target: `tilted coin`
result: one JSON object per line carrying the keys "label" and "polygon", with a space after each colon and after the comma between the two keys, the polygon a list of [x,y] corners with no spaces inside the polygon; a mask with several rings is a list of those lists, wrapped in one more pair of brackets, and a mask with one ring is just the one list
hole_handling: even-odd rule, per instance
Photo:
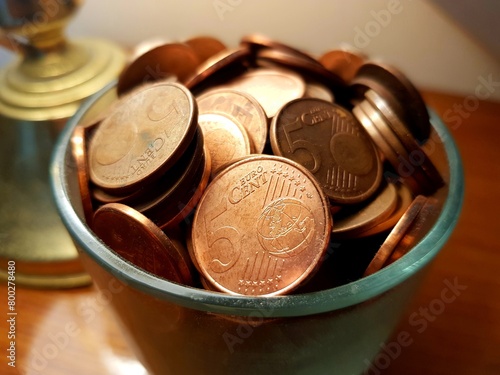
{"label": "tilted coin", "polygon": [[333,204],[348,204],[359,203],[368,198],[376,191],[380,183],[382,175],[382,166],[375,148],[366,132],[348,110],[335,104],[312,98],[305,98],[288,102],[273,119],[271,123],[270,135],[271,145],[274,153],[291,159],[307,167],[314,175]]}
{"label": "tilted coin", "polygon": [[196,131],[197,111],[197,105],[191,93],[184,87],[175,83],[157,83],[146,86],[129,97],[118,106],[113,113],[104,120],[97,129],[89,145],[89,157],[90,177],[93,183],[107,191],[125,193],[135,190],[138,185],[156,180],[178,160],[191,142]]}
{"label": "tilted coin", "polygon": [[431,128],[429,115],[427,108],[423,99],[418,91],[408,78],[399,69],[385,63],[369,61],[362,65],[356,74],[354,82],[371,88],[389,102],[396,113],[408,127],[408,129],[416,140],[420,143],[422,143],[429,138]]}
{"label": "tilted coin", "polygon": [[202,276],[219,290],[235,295],[281,295],[291,291],[317,269],[328,244],[331,231],[331,220],[328,201],[314,178],[305,168],[290,160],[276,156],[254,155],[237,162],[220,172],[210,184],[199,203],[193,221],[193,252],[202,271]]}
{"label": "tilted coin", "polygon": [[284,104],[294,99],[303,97],[305,90],[305,82],[299,75],[289,70],[278,68],[269,69],[259,68],[250,71],[234,79],[225,85],[234,90],[242,91],[249,94],[257,100],[265,110],[267,117],[272,118]]}
{"label": "tilted coin", "polygon": [[190,46],[178,43],[171,43],[158,46],[146,52],[137,58],[127,66],[124,69],[118,78],[117,89],[118,94],[121,95],[126,92],[147,82],[153,82],[162,80],[170,77],[174,77],[181,81],[185,80],[195,72],[200,62],[197,56]]}
{"label": "tilted coin", "polygon": [[183,81],[184,85],[192,92],[197,94],[210,87],[216,85],[223,83],[240,74],[246,70],[250,52],[249,48],[241,47],[240,48],[223,50],[209,58],[198,66],[195,73],[190,77]]}
{"label": "tilted coin", "polygon": [[382,98],[377,93],[372,90],[368,90],[365,95],[368,101],[369,101],[377,108],[387,121],[387,124],[395,134],[406,150],[409,156],[407,162],[417,170],[422,170],[426,177],[431,188],[428,190],[423,187],[422,192],[427,193],[431,193],[436,189],[443,186],[444,182],[439,172],[430,159],[419,145],[413,135],[405,124]]}
{"label": "tilted coin", "polygon": [[266,113],[258,101],[250,95],[243,92],[224,88],[207,91],[202,95],[196,98],[200,115],[207,113],[220,113],[234,120],[243,126],[246,130],[251,140],[253,147],[255,153],[263,153],[267,138],[268,128]]}
{"label": "tilted coin", "polygon": [[305,52],[297,49],[284,43],[271,39],[264,35],[258,34],[250,34],[242,37],[240,41],[240,45],[244,45],[250,48],[254,55],[258,52],[263,49],[267,49],[281,51],[289,54],[293,56],[307,61],[313,64],[319,64],[319,62],[311,56]]}
{"label": "tilted coin", "polygon": [[387,219],[393,212],[397,206],[398,198],[397,192],[393,183],[386,183],[382,188],[369,202],[364,202],[363,206],[359,207],[346,207],[339,213],[335,217],[335,224],[332,233],[335,238],[351,238],[359,236],[359,234],[373,227]]}
{"label": "tilted coin", "polygon": [[388,265],[398,260],[410,251],[431,229],[434,225],[440,213],[440,205],[437,199],[430,197],[429,196],[409,228],[407,230],[404,235],[395,248],[385,265]]}
{"label": "tilted coin", "polygon": [[188,255],[180,251],[169,239],[164,232],[146,217],[135,210],[125,205],[117,203],[111,203],[101,207],[95,212],[92,227],[97,236],[116,253],[120,256],[143,270],[171,281],[187,285],[192,285],[192,278],[190,260]]}
{"label": "tilted coin", "polygon": [[364,62],[366,57],[359,53],[358,53],[344,49],[336,49],[325,52],[318,60],[325,68],[341,77],[346,82],[350,82],[355,76],[357,72]]}
{"label": "tilted coin", "polygon": [[391,231],[375,255],[365,271],[364,276],[370,275],[376,272],[382,268],[389,258],[399,242],[403,237],[410,227],[424,205],[427,199],[425,196],[419,195],[413,201],[401,218]]}
{"label": "tilted coin", "polygon": [[352,112],[363,126],[382,153],[392,166],[402,181],[410,187],[415,194],[417,194],[422,191],[428,191],[432,189],[427,177],[421,168],[413,166],[409,160],[409,154],[404,146],[388,125],[387,121],[373,105],[365,99],[356,105]]}
{"label": "tilted coin", "polygon": [[410,205],[413,199],[412,193],[410,189],[405,185],[401,183],[397,183],[396,187],[398,198],[396,207],[389,217],[387,219],[373,227],[359,234],[358,237],[362,237],[371,236],[387,231],[393,228],[401,218],[406,211]]}
{"label": "tilted coin", "polygon": [[202,63],[216,54],[226,50],[226,46],[222,42],[215,38],[208,36],[197,36],[199,37],[194,37],[187,40],[184,43],[191,47],[197,56],[200,63]]}
{"label": "tilted coin", "polygon": [[213,174],[217,173],[220,167],[238,158],[249,155],[252,151],[250,140],[245,129],[237,122],[221,114],[213,113],[204,113],[199,116],[199,125],[203,132],[206,147],[209,151],[212,162],[212,170]]}
{"label": "tilted coin", "polygon": [[71,150],[76,166],[78,184],[84,217],[87,224],[90,225],[93,217],[94,212],[92,200],[89,188],[89,180],[86,143],[86,128],[81,126],[76,126],[73,131],[70,142],[71,142]]}
{"label": "tilted coin", "polygon": [[91,193],[93,198],[97,201],[103,204],[110,203],[123,203],[131,206],[136,209],[144,206],[146,202],[156,201],[161,196],[168,196],[175,188],[181,180],[193,170],[201,163],[203,156],[203,136],[201,130],[197,130],[193,140],[178,161],[162,176],[152,184],[142,184],[135,190],[127,194],[112,194],[92,184]]}

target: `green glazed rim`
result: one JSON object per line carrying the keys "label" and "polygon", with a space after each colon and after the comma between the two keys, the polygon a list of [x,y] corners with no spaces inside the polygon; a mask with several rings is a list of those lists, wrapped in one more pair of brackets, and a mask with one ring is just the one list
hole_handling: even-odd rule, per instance
{"label": "green glazed rim", "polygon": [[333,311],[364,302],[377,296],[399,285],[427,265],[445,244],[452,232],[458,220],[464,196],[464,178],[461,159],[456,145],[449,131],[436,113],[430,110],[431,122],[444,145],[449,167],[449,191],[441,213],[434,226],[414,248],[402,258],[372,275],[338,287],[312,293],[271,297],[239,297],[181,285],[156,277],[137,268],[116,255],[100,241],[79,217],[72,206],[68,190],[66,156],[69,147],[72,131],[84,114],[103,94],[114,87],[116,83],[112,82],[88,99],[68,122],[58,141],[54,150],[50,169],[51,187],[58,211],[66,227],[76,243],[89,256],[108,272],[129,286],[157,298],[189,308],[215,313],[246,316],[265,311],[266,317],[282,317],[303,316]]}

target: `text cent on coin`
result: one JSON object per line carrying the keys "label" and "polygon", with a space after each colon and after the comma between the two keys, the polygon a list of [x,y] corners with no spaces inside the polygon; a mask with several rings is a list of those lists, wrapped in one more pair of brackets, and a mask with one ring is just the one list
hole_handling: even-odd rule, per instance
{"label": "text cent on coin", "polygon": [[305,168],[290,160],[274,156],[255,155],[242,159],[220,172],[208,187],[199,203],[193,222],[193,252],[206,280],[222,291],[235,295],[281,295],[293,290],[317,268],[329,242],[331,230],[331,218],[329,212],[329,204],[321,188],[313,177]]}
{"label": "text cent on coin", "polygon": [[173,165],[181,156],[193,139],[197,126],[197,106],[195,100],[187,89],[177,83],[160,83],[146,86],[129,97],[108,116],[100,125],[91,141],[89,148],[89,159],[90,177],[93,183],[105,190],[124,193],[132,191],[141,183],[154,181]]}

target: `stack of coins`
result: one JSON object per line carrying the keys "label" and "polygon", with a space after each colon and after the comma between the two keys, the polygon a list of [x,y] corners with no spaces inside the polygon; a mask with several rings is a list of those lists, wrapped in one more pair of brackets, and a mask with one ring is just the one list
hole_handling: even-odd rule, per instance
{"label": "stack of coins", "polygon": [[342,50],[327,51],[318,59],[307,53],[261,35],[249,35],[242,38],[238,47],[229,49],[212,37],[196,37],[183,42],[158,45],[135,58],[121,73],[117,86],[118,101],[90,124],[77,126],[72,140],[73,154],[77,164],[85,219],[97,235],[117,254],[146,271],[175,282],[236,295],[279,295],[327,288],[371,274],[402,257],[432,227],[442,204],[430,196],[445,184],[440,174],[422,147],[430,136],[431,128],[425,104],[417,90],[403,73],[387,64],[370,61],[365,56]]}

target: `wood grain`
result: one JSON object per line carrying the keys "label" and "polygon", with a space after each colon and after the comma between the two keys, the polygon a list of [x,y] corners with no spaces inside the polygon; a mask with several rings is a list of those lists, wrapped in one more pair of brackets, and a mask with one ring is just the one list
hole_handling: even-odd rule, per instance
{"label": "wood grain", "polygon": [[[462,214],[457,227],[450,239],[431,266],[424,283],[404,315],[391,341],[396,340],[397,334],[405,330],[411,335],[412,343],[391,359],[386,369],[378,368],[370,370],[366,374],[400,374],[417,375],[469,374],[496,375],[500,373],[500,240],[498,218],[500,210],[498,195],[500,191],[500,103],[481,101],[475,110],[456,115],[453,111],[460,105],[464,105],[464,98],[425,91],[425,101],[446,120],[461,152],[465,171],[466,193]],[[126,343],[121,329],[107,303],[92,286],[68,291],[54,291],[17,288],[17,368],[7,367],[5,354],[8,343],[5,318],[1,317],[0,330],[0,374],[47,375],[76,375],[147,374]],[[426,320],[425,330],[421,319],[417,325],[415,318],[422,319],[422,309],[436,310],[446,280],[467,286],[453,302],[445,304],[444,310]],[[7,287],[2,283],[0,290],[0,312],[4,317],[7,311]]]}

